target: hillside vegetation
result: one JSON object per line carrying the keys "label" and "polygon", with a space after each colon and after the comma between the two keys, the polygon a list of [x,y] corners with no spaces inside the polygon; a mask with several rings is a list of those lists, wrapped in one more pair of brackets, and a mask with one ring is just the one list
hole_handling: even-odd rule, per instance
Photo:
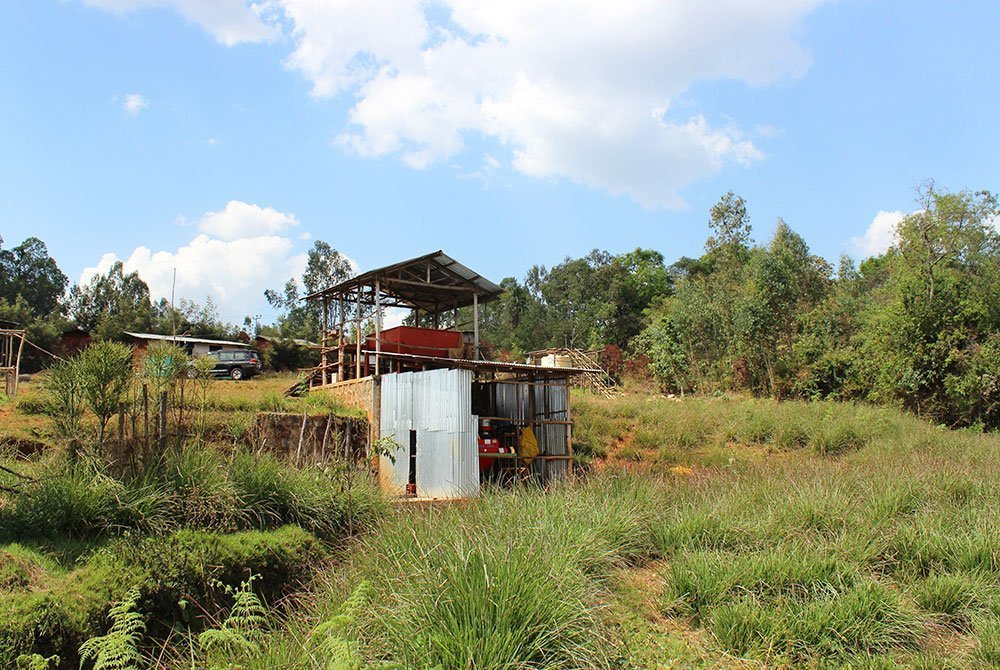
{"label": "hillside vegetation", "polygon": [[[633,464],[631,473],[612,464],[578,482],[544,492],[531,489],[492,492],[475,502],[444,508],[399,510],[363,541],[316,599],[314,621],[327,620],[346,606],[356,609],[343,633],[361,668],[387,661],[423,668],[593,667],[598,668],[849,666],[860,667],[982,667],[1000,662],[1000,497],[996,485],[999,440],[994,436],[947,431],[890,411],[830,403],[800,404],[737,400],[672,401],[634,397],[621,400],[581,399],[578,419],[593,436],[615,435],[604,447],[618,460]],[[279,638],[276,654],[289,654],[288,638]],[[296,636],[307,636],[309,624],[295,623]]]}
{"label": "hillside vegetation", "polygon": [[[244,422],[259,408],[342,412],[315,399],[285,400],[277,393],[290,379],[266,377],[255,385],[213,382],[205,405],[209,429],[201,431],[199,414],[188,412],[189,439],[171,442],[161,456],[128,466],[87,449],[72,460],[59,433],[48,424],[50,407],[31,382],[17,404],[3,407],[5,448],[0,476],[0,654],[0,666],[82,667],[429,669],[742,667],[983,668],[1000,661],[1000,435],[948,429],[890,408],[830,401],[778,401],[736,396],[674,398],[635,392],[609,400],[574,391],[574,431],[582,468],[577,478],[545,490],[526,484],[512,490],[488,490],[477,500],[434,506],[388,505],[362,470],[294,465],[246,448],[243,435],[224,426]],[[96,418],[87,414],[78,429],[86,444],[96,444]],[[38,440],[39,450],[22,452],[24,434]],[[100,665],[100,651],[123,665]],[[118,430],[111,425],[106,443],[113,446]]]}

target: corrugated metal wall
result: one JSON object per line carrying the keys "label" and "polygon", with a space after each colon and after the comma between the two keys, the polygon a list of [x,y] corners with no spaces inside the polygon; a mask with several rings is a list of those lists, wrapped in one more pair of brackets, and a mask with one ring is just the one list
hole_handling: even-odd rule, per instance
{"label": "corrugated metal wall", "polygon": [[416,492],[418,497],[437,498],[458,498],[477,497],[479,489],[478,436],[478,419],[471,411],[471,387],[474,374],[468,370],[440,370],[388,374],[381,377],[381,433],[383,437],[392,436],[401,446],[395,455],[396,463],[383,456],[380,461],[380,477],[383,487],[401,495],[408,481],[410,430],[416,431]]}
{"label": "corrugated metal wall", "polygon": [[[495,383],[493,392],[496,411],[497,415],[523,421],[529,421],[529,389],[533,384],[523,383],[514,384],[504,383]],[[568,387],[539,381],[534,384],[536,420],[554,420],[565,421],[569,419],[568,406]],[[542,455],[567,455],[567,425],[540,425],[535,431],[539,444],[539,450]],[[534,462],[532,468],[535,473],[546,478],[560,476],[566,473],[567,461],[538,461]]]}

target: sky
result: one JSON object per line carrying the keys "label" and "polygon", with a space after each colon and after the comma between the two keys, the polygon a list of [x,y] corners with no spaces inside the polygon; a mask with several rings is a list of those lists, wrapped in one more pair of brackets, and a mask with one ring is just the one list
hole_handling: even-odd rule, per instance
{"label": "sky", "polygon": [[914,189],[927,178],[946,189],[998,189],[1000,136],[997,131],[1000,4],[994,1],[734,0],[503,0],[26,0],[6,3],[0,36],[0,233],[7,248],[32,235],[41,238],[72,282],[85,281],[119,259],[146,279],[154,298],[169,296],[175,269],[177,296],[202,302],[210,295],[227,321],[242,322],[244,315],[272,316],[262,292],[300,274],[313,241],[325,240],[365,270],[440,249],[496,281],[599,248],[618,254],[638,247],[658,249],[668,261],[702,253],[710,208],[728,189],[746,198],[756,241],[766,242],[780,216],[824,258],[872,256],[890,245],[895,222],[915,208]]}

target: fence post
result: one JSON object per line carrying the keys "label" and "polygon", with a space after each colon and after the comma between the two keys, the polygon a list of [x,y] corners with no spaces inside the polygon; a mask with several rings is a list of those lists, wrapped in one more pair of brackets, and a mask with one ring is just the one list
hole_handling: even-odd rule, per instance
{"label": "fence post", "polygon": [[144,383],[142,386],[142,408],[144,420],[144,445],[143,456],[144,458],[148,457],[150,450],[149,419],[148,386]]}
{"label": "fence post", "polygon": [[163,449],[166,443],[167,437],[167,391],[161,391],[159,402],[159,414],[158,421],[160,425],[160,448]]}

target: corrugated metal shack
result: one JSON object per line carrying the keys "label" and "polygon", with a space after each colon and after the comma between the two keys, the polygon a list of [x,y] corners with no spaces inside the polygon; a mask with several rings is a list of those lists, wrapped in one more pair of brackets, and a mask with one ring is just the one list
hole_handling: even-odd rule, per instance
{"label": "corrugated metal shack", "polygon": [[[386,491],[422,499],[475,497],[484,482],[502,484],[525,479],[544,481],[569,474],[573,453],[569,385],[570,377],[590,370],[482,360],[479,339],[479,304],[499,298],[501,288],[440,251],[365,273],[306,297],[323,305],[322,363],[311,378],[313,391],[332,393],[346,404],[363,408],[370,418],[371,444],[388,437],[394,442],[392,457],[377,458],[378,477]],[[386,308],[410,309],[411,325],[382,329]],[[463,317],[471,316],[471,323],[460,323]],[[374,332],[364,332],[368,322]]]}

